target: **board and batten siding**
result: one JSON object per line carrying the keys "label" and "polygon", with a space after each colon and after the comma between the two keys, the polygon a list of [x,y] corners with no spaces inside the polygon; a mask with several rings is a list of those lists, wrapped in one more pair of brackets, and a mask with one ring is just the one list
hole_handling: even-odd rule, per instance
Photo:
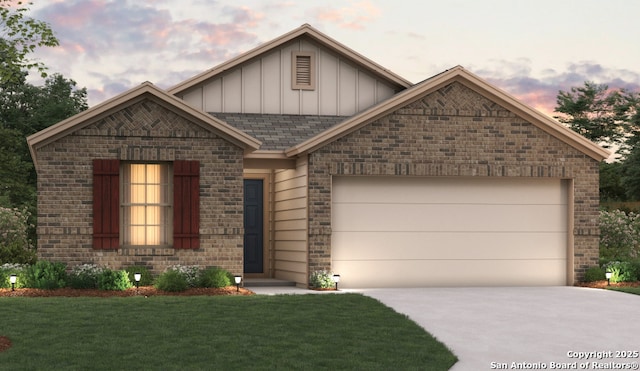
{"label": "board and batten siding", "polygon": [[[391,97],[400,89],[374,76],[350,61],[343,58],[309,39],[297,39],[279,48],[222,73],[182,94],[181,98],[191,105],[206,112],[260,113],[267,114],[337,115],[342,116],[352,115]],[[292,52],[312,52],[316,62],[314,71],[317,83],[314,90],[292,89]]]}
{"label": "board and batten siding", "polygon": [[307,161],[299,161],[296,169],[276,171],[274,185],[275,190],[274,199],[274,216],[275,238],[274,244],[275,254],[275,278],[294,281],[300,286],[306,286],[308,281],[307,272],[307,192]]}

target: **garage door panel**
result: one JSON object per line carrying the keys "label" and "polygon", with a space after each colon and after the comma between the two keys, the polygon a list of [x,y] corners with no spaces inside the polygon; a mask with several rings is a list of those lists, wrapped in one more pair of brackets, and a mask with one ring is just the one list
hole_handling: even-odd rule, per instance
{"label": "garage door panel", "polygon": [[368,204],[334,203],[332,210],[334,214],[334,230],[339,231],[455,231],[544,231],[564,231],[566,216],[566,205],[525,205],[447,204]]}
{"label": "garage door panel", "polygon": [[545,285],[550,286],[567,284],[564,270],[566,262],[561,260],[414,260],[388,262],[378,261],[364,261],[350,262],[334,261],[333,271],[341,275],[340,287],[426,287],[437,286],[441,287],[462,286],[536,286]]}
{"label": "garage door panel", "polygon": [[509,178],[346,177],[333,177],[332,202],[332,270],[342,276],[341,287],[479,286],[486,285],[565,285],[567,280],[568,204],[568,185],[559,179]]}
{"label": "garage door panel", "polygon": [[[332,196],[334,202],[352,202],[356,203],[376,201],[388,203],[469,203],[476,202],[480,199],[487,203],[524,204],[555,204],[566,203],[566,189],[559,187],[561,181],[557,179],[536,179],[533,183],[530,178],[513,178],[506,182],[501,178],[452,178],[448,177],[431,178],[425,183],[425,178],[417,177],[407,177],[398,182],[398,177],[334,177]],[[393,188],[394,192],[389,192],[389,188]]]}
{"label": "garage door panel", "polygon": [[333,232],[332,244],[341,247],[332,250],[332,257],[334,261],[343,260],[347,261],[362,260],[397,260],[420,259],[566,259],[566,252],[564,248],[566,241],[566,234],[561,232],[551,233],[463,233],[465,234],[418,232],[406,233],[384,232]]}

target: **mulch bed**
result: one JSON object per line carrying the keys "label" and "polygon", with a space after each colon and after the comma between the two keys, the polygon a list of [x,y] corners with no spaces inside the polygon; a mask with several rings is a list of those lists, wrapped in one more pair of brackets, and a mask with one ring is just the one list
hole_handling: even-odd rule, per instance
{"label": "mulch bed", "polygon": [[2,352],[7,349],[9,349],[12,345],[12,344],[9,338],[4,336],[0,336],[0,352]]}
{"label": "mulch bed", "polygon": [[630,282],[610,283],[610,286],[607,285],[607,281],[605,280],[600,280],[602,281],[598,281],[581,283],[576,284],[576,286],[582,287],[595,288],[601,288],[603,289],[609,287],[609,288],[616,287],[640,287],[640,281],[632,282]]}

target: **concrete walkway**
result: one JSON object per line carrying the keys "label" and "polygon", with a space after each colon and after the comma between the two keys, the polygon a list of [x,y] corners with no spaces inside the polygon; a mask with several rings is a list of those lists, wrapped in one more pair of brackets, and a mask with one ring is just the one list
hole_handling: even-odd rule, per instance
{"label": "concrete walkway", "polygon": [[[612,369],[610,362],[618,364],[627,363],[635,370],[640,360],[640,356],[632,353],[626,358],[616,358],[616,352],[640,352],[640,296],[603,290],[572,287],[508,287],[504,288],[428,288],[343,290],[339,292],[358,292],[377,299],[398,312],[406,315],[450,348],[459,359],[452,371],[504,369],[548,369],[586,365],[588,369]],[[281,288],[252,288],[258,295],[326,293],[290,287]]]}

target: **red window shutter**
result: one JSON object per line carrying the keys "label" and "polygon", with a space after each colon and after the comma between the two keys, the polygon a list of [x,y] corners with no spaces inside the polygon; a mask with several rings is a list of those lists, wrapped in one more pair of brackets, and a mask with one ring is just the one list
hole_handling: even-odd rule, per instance
{"label": "red window shutter", "polygon": [[199,248],[199,161],[184,161],[180,160],[173,163],[174,209],[173,221],[174,225],[173,238],[174,247],[178,249],[195,249]]}
{"label": "red window shutter", "polygon": [[119,160],[93,159],[93,245],[94,249],[117,249],[119,245],[119,172],[120,164]]}

